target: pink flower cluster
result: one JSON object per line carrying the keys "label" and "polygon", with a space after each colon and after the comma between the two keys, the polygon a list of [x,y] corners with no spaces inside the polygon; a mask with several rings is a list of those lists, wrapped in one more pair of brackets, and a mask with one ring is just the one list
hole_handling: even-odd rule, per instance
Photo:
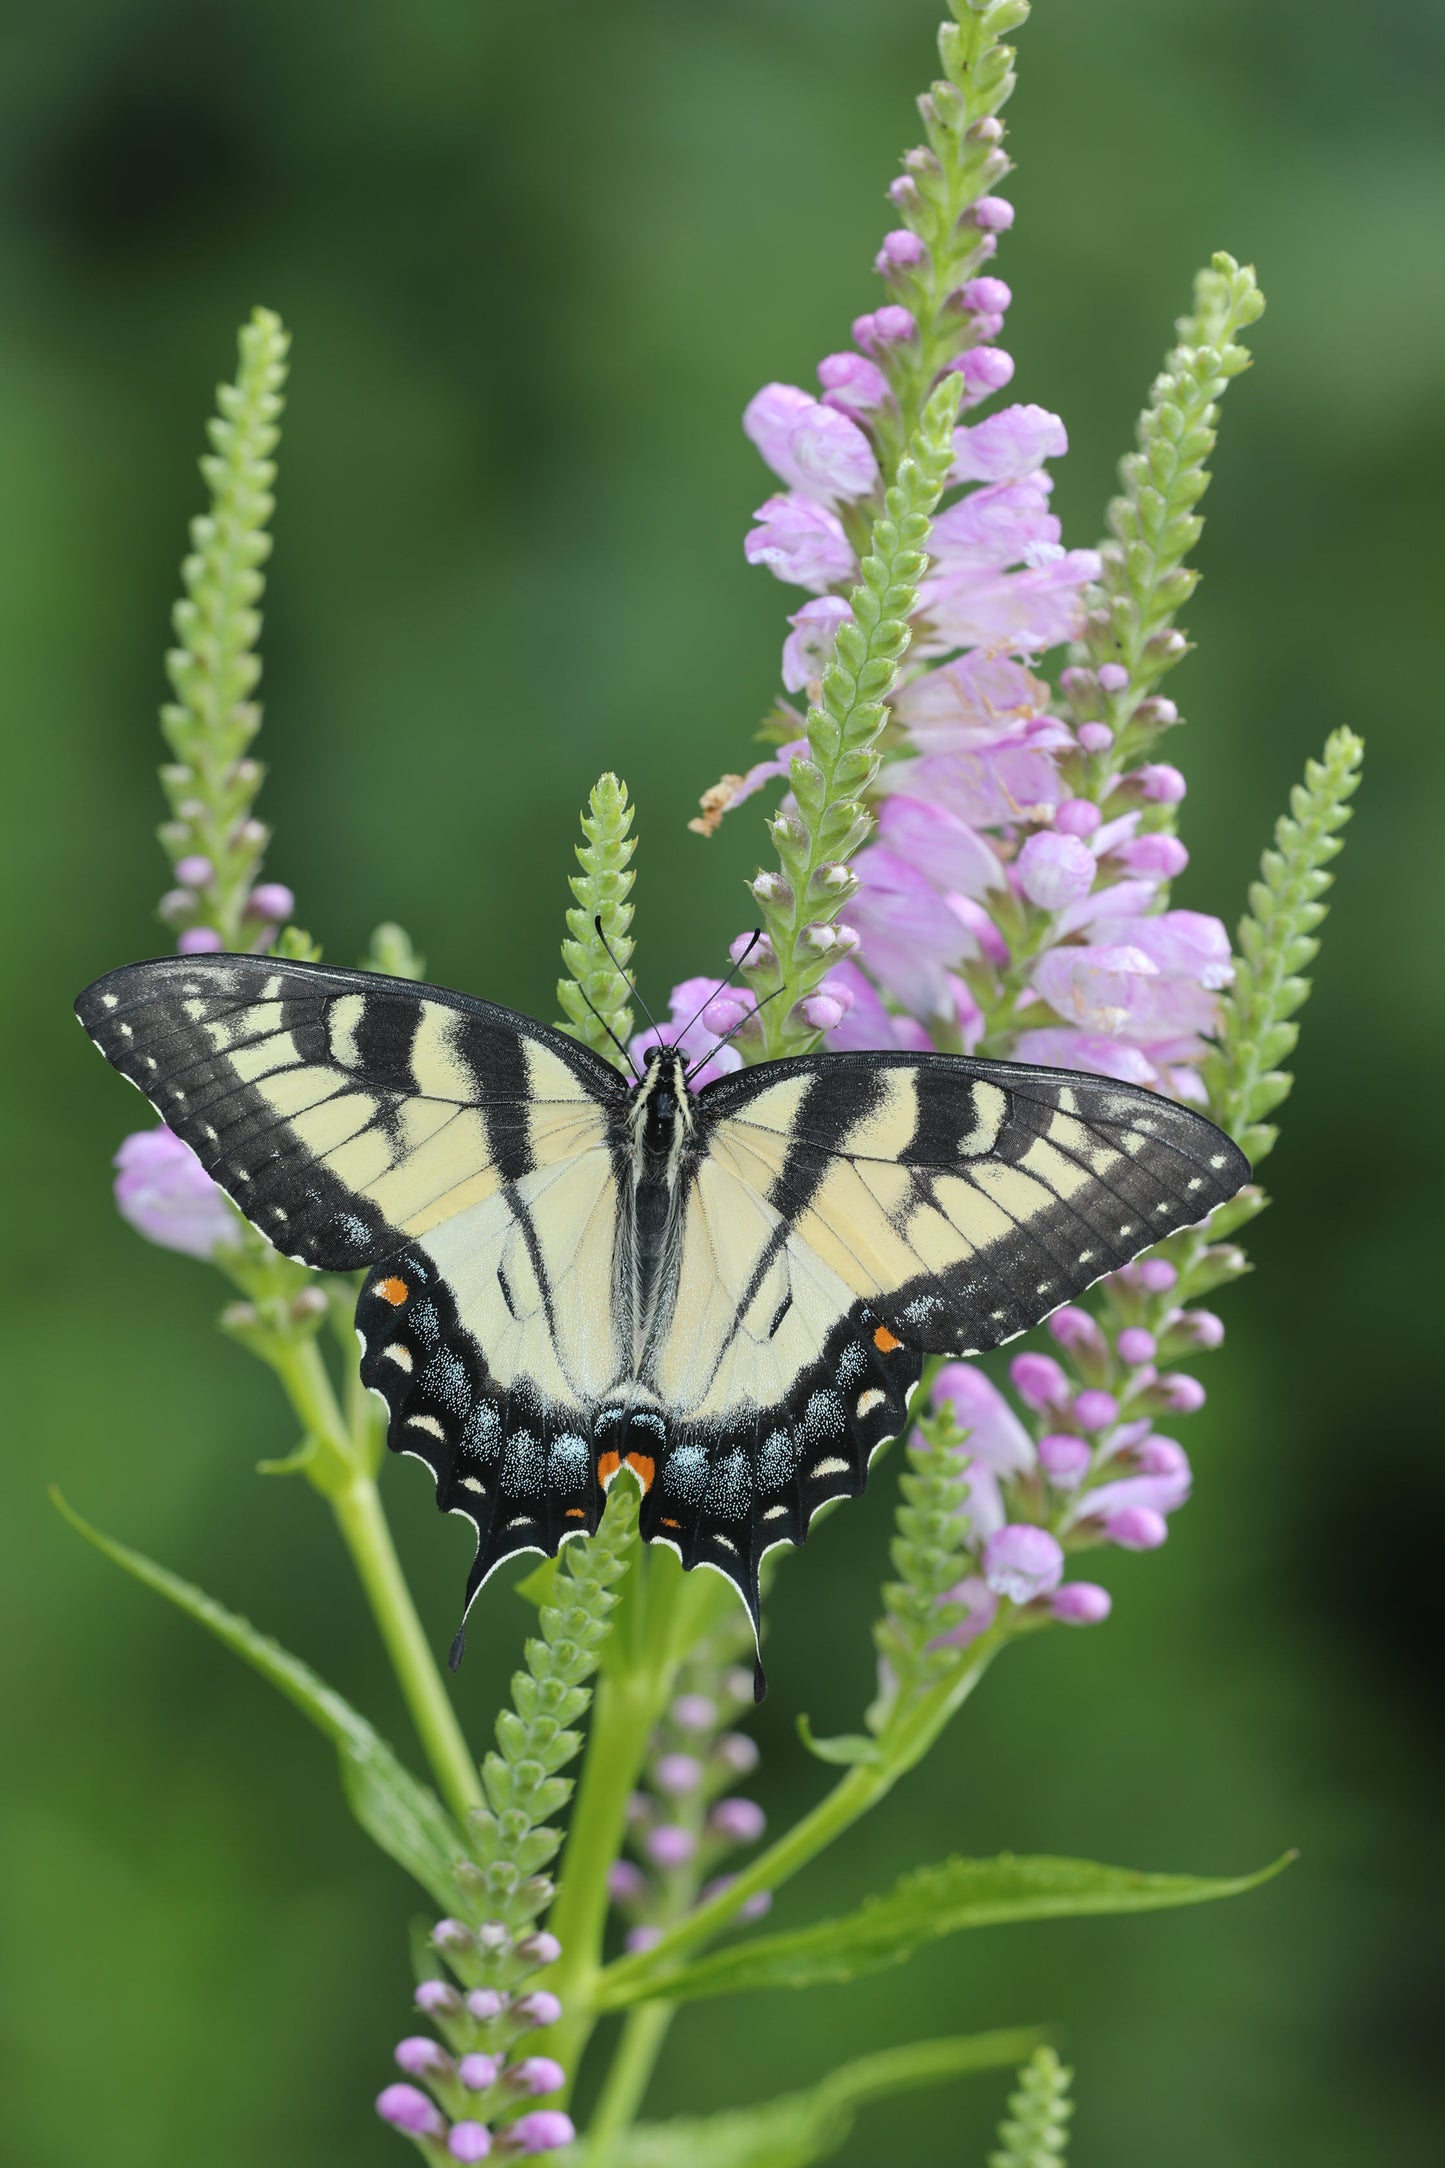
{"label": "pink flower cluster", "polygon": [[563,2014],[560,2000],[548,1990],[524,1987],[527,1975],[556,1962],[562,1951],[554,1935],[536,1930],[515,1938],[498,1922],[472,1928],[455,1919],[443,1919],[432,1932],[432,1943],[462,1984],[439,1977],[423,1979],[415,1993],[416,2008],[443,2035],[411,2034],[396,2045],[395,2059],[406,2080],[385,2087],[375,2102],[380,2118],[416,2141],[424,2156],[444,2168],[489,2158],[548,2154],[570,2145],[576,2133],[568,2115],[556,2108],[532,2109],[518,2116],[517,2107],[558,2092],[567,2076],[553,2057],[526,2053],[528,2035],[555,2025]]}
{"label": "pink flower cluster", "polygon": [[1028,1419],[1026,1424],[981,1368],[968,1361],[945,1365],[933,1383],[933,1405],[949,1410],[966,1437],[959,1451],[967,1466],[968,1547],[976,1567],[949,1594],[964,1614],[940,1640],[962,1646],[993,1625],[1002,1601],[1045,1608],[1068,1624],[1094,1624],[1109,1615],[1111,1597],[1094,1582],[1064,1579],[1068,1563],[1077,1553],[1107,1545],[1134,1551],[1156,1550],[1168,1536],[1168,1518],[1190,1495],[1191,1468],[1184,1447],[1160,1429],[1204,1405],[1205,1390],[1193,1375],[1166,1366],[1221,1344],[1224,1328],[1212,1312],[1176,1305],[1177,1270],[1167,1259],[1154,1257],[1126,1267],[1105,1283],[1108,1326],[1080,1307],[1066,1305],[1047,1321],[1059,1354],[1021,1352],[1010,1363],[1010,1381]]}
{"label": "pink flower cluster", "polygon": [[[893,698],[893,752],[878,781],[876,836],[852,864],[860,889],[847,906],[848,924],[810,928],[836,968],[803,1019],[839,1050],[897,1046],[992,1053],[1098,1073],[1199,1100],[1198,1066],[1232,967],[1226,931],[1216,918],[1167,908],[1168,885],[1188,861],[1171,825],[1185,783],[1176,769],[1154,762],[1118,776],[1097,760],[1114,742],[1104,721],[1063,722],[1039,658],[1081,633],[1087,588],[1101,573],[1098,552],[1064,548],[1047,464],[1068,450],[1063,422],[1039,405],[1017,404],[955,430],[954,496],[937,515],[903,683]],[[919,357],[919,326],[909,309],[892,303],[854,322],[854,347],[819,364],[819,394],[771,383],[748,404],[743,426],[785,488],[762,504],[745,554],[811,595],[791,616],[781,662],[784,690],[813,699],[832,653],[898,430],[896,387]],[[1012,296],[1000,278],[969,277],[949,301],[971,344],[943,366],[962,373],[969,408],[1010,381],[1014,363],[995,343]],[[896,293],[920,267],[923,243],[902,228],[887,236],[878,267]],[[733,786],[730,807],[788,772],[793,754],[807,750],[801,714],[797,737]],[[1120,663],[1065,674],[1066,687],[1117,694],[1129,681]],[[1013,217],[1007,205],[986,197],[969,214],[990,246]],[[1169,702],[1154,701],[1161,725],[1173,718]],[[730,1025],[742,1019],[731,994],[725,1004]]]}
{"label": "pink flower cluster", "polygon": [[[760,1755],[751,1736],[725,1727],[753,1704],[753,1679],[745,1669],[713,1673],[710,1668],[705,1691],[695,1687],[677,1695],[651,1743],[645,1789],[634,1794],[629,1806],[628,1839],[636,1858],[619,1858],[610,1869],[608,1890],[627,1923],[626,1948],[633,1953],[653,1947],[669,1923],[697,1897],[704,1903],[727,1887],[733,1877],[716,1872],[730,1852],[760,1840],[767,1823],[761,1806],[731,1788],[755,1769]],[[761,1891],[739,1909],[742,1920],[758,1918],[770,1908],[771,1896]]]}

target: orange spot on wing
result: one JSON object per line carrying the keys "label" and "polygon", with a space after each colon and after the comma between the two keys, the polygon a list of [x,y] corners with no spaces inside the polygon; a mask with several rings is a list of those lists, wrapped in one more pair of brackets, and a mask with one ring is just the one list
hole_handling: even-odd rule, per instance
{"label": "orange spot on wing", "polygon": [[661,1522],[662,1527],[672,1529],[679,1529],[681,1525],[677,1520],[664,1517]]}
{"label": "orange spot on wing", "polygon": [[884,1326],[880,1325],[873,1334],[874,1345],[881,1352],[888,1353],[900,1348],[903,1343]]}
{"label": "orange spot on wing", "polygon": [[600,1484],[605,1488],[616,1474],[621,1466],[620,1456],[615,1452],[610,1451],[602,1454],[599,1458],[597,1466],[597,1475]]}
{"label": "orange spot on wing", "polygon": [[585,1520],[586,1516],[585,1511],[579,1508],[566,1509],[565,1517]]}
{"label": "orange spot on wing", "polygon": [[375,1291],[382,1299],[394,1306],[399,1306],[407,1300],[410,1288],[402,1278],[391,1276],[377,1283]]}
{"label": "orange spot on wing", "polygon": [[656,1469],[654,1459],[636,1452],[627,1455],[627,1464],[639,1478],[644,1492],[650,1489],[655,1478]]}

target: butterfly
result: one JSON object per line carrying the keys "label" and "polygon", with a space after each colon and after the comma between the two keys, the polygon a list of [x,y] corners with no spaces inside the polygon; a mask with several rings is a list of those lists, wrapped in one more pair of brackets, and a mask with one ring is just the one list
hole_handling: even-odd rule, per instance
{"label": "butterfly", "polygon": [[759,1630],[759,1568],[770,1548],[802,1542],[820,1506],[863,1491],[872,1455],[901,1430],[928,1354],[971,1355],[1004,1343],[1174,1229],[1200,1221],[1250,1177],[1245,1155],[1202,1116],[1143,1089],[1085,1074],[943,1054],[827,1053],[747,1067],[692,1090],[680,1050],[658,1045],[631,1081],[579,1041],[509,1009],[431,985],[267,957],[221,955],[140,962],[100,977],[77,1001],[78,1016],[104,1056],[145,1095],[244,1214],[279,1250],[315,1269],[365,1273],[356,1308],[362,1378],[387,1404],[391,1448],[428,1464],[441,1510],[469,1517],[479,1538],[465,1608],[502,1560],[595,1532],[608,1486],[625,1466],[642,1488],[641,1533],[731,1580]]}

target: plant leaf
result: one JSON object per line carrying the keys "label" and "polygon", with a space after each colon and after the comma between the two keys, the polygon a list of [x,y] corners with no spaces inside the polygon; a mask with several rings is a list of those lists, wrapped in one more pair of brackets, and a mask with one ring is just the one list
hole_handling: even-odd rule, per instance
{"label": "plant leaf", "polygon": [[792,1932],[756,1938],[671,1971],[635,1974],[609,1996],[604,1972],[600,1997],[605,2008],[661,1997],[675,2001],[766,1988],[803,1987],[825,1982],[843,1982],[905,1960],[926,1943],[952,1933],[982,1926],[1056,1917],[1137,1912],[1205,1902],[1250,1890],[1279,1873],[1295,1855],[1291,1853],[1255,1874],[1231,1879],[1143,1873],[1070,1859],[1004,1855],[985,1861],[957,1859],[904,1876],[886,1896],[870,1899],[854,1914]]}
{"label": "plant leaf", "polygon": [[880,1751],[878,1741],[867,1734],[846,1734],[820,1738],[813,1733],[807,1713],[799,1713],[796,1722],[798,1734],[807,1751],[820,1761],[831,1764],[850,1765],[862,1762],[877,1762]]}
{"label": "plant leaf", "polygon": [[[920,2042],[859,2059],[829,2074],[817,2086],[749,2108],[703,2118],[637,2125],[611,2143],[596,2168],[695,2168],[802,2168],[836,2150],[848,2138],[858,2109],[871,2100],[943,2082],[974,2071],[1013,2066],[1040,2044],[1039,2031],[1023,2029]],[[584,2149],[577,2168],[588,2168],[590,2154]]]}
{"label": "plant leaf", "polygon": [[344,1795],[362,1829],[446,1909],[457,1902],[453,1868],[467,1853],[466,1841],[433,1792],[409,1773],[367,1721],[299,1659],[190,1583],[91,1527],[52,1487],[51,1498],[66,1521],[97,1550],[193,1618],[292,1701],[336,1747]]}

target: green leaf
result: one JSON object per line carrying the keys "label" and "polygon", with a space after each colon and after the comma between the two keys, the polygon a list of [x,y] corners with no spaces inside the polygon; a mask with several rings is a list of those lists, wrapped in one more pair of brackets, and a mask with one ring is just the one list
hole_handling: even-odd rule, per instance
{"label": "green leaf", "polygon": [[800,1713],[796,1721],[798,1734],[808,1752],[824,1763],[843,1765],[878,1761],[880,1753],[878,1740],[863,1734],[847,1734],[819,1739],[813,1732],[807,1713]]}
{"label": "green leaf", "polygon": [[464,1838],[435,1795],[404,1768],[387,1744],[357,1712],[305,1664],[196,1587],[93,1528],[52,1487],[51,1498],[66,1521],[97,1550],[193,1618],[292,1701],[336,1747],[343,1790],[356,1819],[373,1841],[449,1911],[457,1900],[452,1870],[468,1851]]}
{"label": "green leaf", "polygon": [[[849,2136],[858,2110],[869,2101],[943,2082],[976,2071],[1015,2065],[1040,2043],[1037,2030],[1014,2030],[916,2043],[859,2059],[829,2074],[817,2086],[753,2107],[710,2117],[636,2126],[607,2146],[595,2168],[708,2168],[803,2168],[837,2150]],[[577,2168],[589,2168],[590,2153],[583,2149]]]}
{"label": "green leaf", "polygon": [[1135,1872],[1079,1860],[1005,1855],[982,1861],[958,1859],[906,1875],[885,1897],[870,1899],[854,1914],[789,1933],[756,1938],[683,1967],[622,1981],[610,1996],[605,1973],[601,1985],[604,2006],[656,1998],[683,2000],[760,1989],[807,1987],[824,1982],[844,1982],[908,1959],[918,1948],[945,1935],[983,1926],[1057,1917],[1138,1912],[1200,1903],[1245,1892],[1272,1878],[1294,1857],[1292,1853],[1253,1875],[1231,1878],[1205,1878]]}

